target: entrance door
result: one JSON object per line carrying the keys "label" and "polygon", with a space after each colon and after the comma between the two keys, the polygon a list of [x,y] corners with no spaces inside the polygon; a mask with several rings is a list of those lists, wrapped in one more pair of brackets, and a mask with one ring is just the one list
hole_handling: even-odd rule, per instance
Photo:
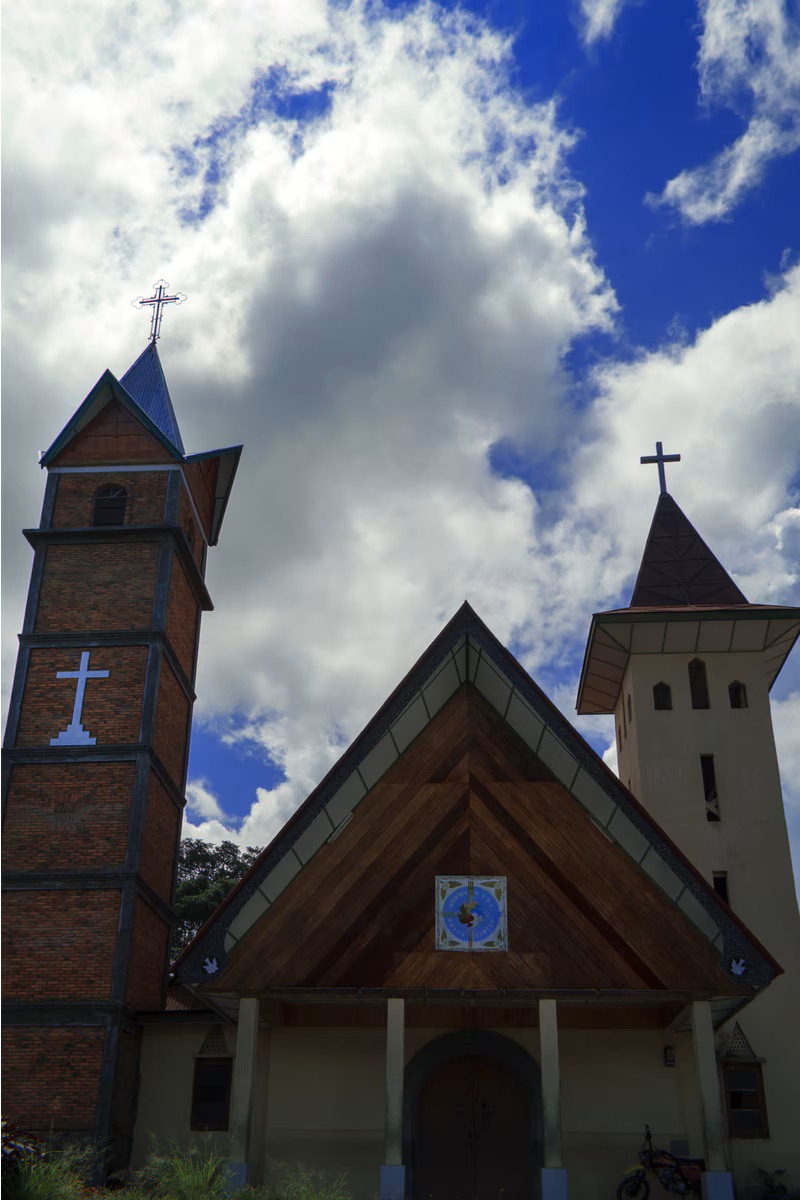
{"label": "entrance door", "polygon": [[530,1110],[527,1095],[512,1069],[492,1059],[472,1056],[451,1059],[430,1071],[421,1094],[415,1143],[414,1200],[530,1200],[532,1175]]}

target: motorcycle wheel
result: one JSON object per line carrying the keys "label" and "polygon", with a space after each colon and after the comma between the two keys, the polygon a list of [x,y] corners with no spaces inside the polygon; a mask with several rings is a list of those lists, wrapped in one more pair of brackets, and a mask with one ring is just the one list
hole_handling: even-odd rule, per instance
{"label": "motorcycle wheel", "polygon": [[624,1177],[618,1186],[616,1194],[617,1200],[647,1200],[650,1194],[650,1186],[643,1171],[635,1171]]}

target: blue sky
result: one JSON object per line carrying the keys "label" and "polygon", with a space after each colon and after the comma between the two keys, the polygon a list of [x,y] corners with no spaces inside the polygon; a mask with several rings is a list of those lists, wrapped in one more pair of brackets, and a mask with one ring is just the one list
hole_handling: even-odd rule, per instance
{"label": "blue sky", "polygon": [[[322,0],[276,0],[262,12],[231,4],[223,31],[212,0],[83,13],[68,0],[42,24],[37,4],[8,18],[5,41],[6,108],[16,116],[5,137],[5,426],[4,657],[7,690],[30,560],[16,530],[37,520],[41,485],[34,463],[106,366],[120,377],[146,342],[148,323],[128,303],[162,275],[190,301],[165,316],[160,351],[188,450],[244,442],[246,452],[207,580],[217,608],[204,622],[188,792],[190,833],[263,845],[334,761],[466,596],[570,717],[590,613],[626,602],[658,492],[655,471],[637,463],[660,440],[684,459],[668,476],[673,493],[752,601],[799,604],[800,286],[800,11],[790,0],[504,0],[488,4],[327,4]],[[773,692],[791,834],[800,841],[800,668],[792,661]],[[596,719],[579,726],[602,754],[612,741],[610,722]]]}

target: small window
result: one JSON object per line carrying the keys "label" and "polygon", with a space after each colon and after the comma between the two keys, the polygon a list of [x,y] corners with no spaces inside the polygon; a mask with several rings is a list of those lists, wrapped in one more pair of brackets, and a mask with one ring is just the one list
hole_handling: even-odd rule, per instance
{"label": "small window", "polygon": [[730,707],[736,709],[748,708],[746,687],[741,681],[735,680],[729,686],[729,691]]}
{"label": "small window", "polygon": [[621,728],[618,724],[617,729],[617,738],[618,750],[621,751],[622,747],[622,735]]}
{"label": "small window", "polygon": [[233,1059],[229,1057],[221,1058],[210,1058],[202,1057],[195,1060],[190,1127],[192,1130],[223,1131],[228,1129]]}
{"label": "small window", "polygon": [[628,722],[632,724],[632,703],[630,693],[627,696],[627,710]]}
{"label": "small window", "polygon": [[769,1138],[761,1063],[723,1062],[722,1068],[729,1136],[741,1138]]}
{"label": "small window", "polygon": [[90,524],[94,527],[103,526],[120,526],[124,524],[127,499],[127,493],[125,489],[116,485],[105,485],[96,491],[92,503]]}
{"label": "small window", "polygon": [[729,903],[728,882],[728,877],[726,872],[713,872],[713,886],[716,893],[727,903]]}
{"label": "small window", "polygon": [[185,536],[190,549],[193,555],[195,548],[195,527],[192,519],[188,518],[185,527]]}
{"label": "small window", "polygon": [[655,710],[663,711],[672,709],[671,687],[664,682],[659,682],[653,686],[653,697]]}
{"label": "small window", "polygon": [[703,661],[696,658],[691,661],[688,666],[692,709],[708,709],[710,706],[706,671],[706,667]]}
{"label": "small window", "polygon": [[707,820],[711,822],[715,822],[720,820],[719,804],[715,773],[714,759],[712,755],[701,755],[700,760]]}
{"label": "small window", "polygon": [[623,722],[623,735],[626,739],[628,732],[626,714],[624,701],[623,700],[621,707]]}

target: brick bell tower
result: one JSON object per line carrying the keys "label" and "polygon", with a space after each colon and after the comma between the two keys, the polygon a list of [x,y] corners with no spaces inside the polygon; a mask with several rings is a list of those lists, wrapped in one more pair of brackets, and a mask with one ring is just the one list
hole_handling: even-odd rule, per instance
{"label": "brick bell tower", "polygon": [[32,1131],[77,1134],[109,1147],[115,1165],[128,1161],[139,1068],[136,1011],[163,1007],[177,854],[180,837],[201,611],[213,608],[204,581],[207,546],[216,544],[242,447],[186,455],[153,338],[120,381],[107,370],[40,460],[48,472],[40,526],[24,531],[35,552],[5,739],[3,786],[4,992],[3,1073],[4,1113]]}

